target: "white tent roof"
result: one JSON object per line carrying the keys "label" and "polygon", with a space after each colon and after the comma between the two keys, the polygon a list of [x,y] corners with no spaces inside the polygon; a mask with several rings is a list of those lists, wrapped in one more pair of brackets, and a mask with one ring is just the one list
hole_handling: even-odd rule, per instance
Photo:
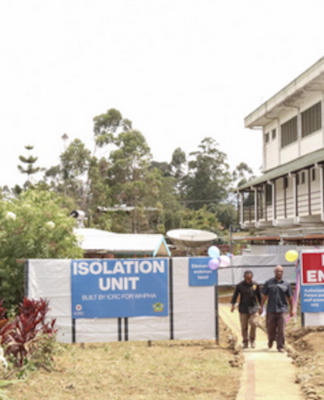
{"label": "white tent roof", "polygon": [[149,254],[153,256],[170,256],[170,252],[162,234],[121,234],[89,228],[83,228],[74,229],[75,233],[80,240],[80,247],[87,252],[110,252],[120,254]]}

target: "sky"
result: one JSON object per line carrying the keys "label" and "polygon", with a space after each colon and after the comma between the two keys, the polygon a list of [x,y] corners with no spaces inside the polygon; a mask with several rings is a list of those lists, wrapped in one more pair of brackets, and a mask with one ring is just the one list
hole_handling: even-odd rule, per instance
{"label": "sky", "polygon": [[[46,168],[59,163],[59,156],[65,148],[61,136],[66,133],[71,141],[79,137],[91,150],[93,146],[93,117],[115,108],[133,122],[133,127],[145,135],[155,161],[170,161],[173,150],[180,146],[187,154],[195,150],[205,137],[213,137],[219,145],[219,149],[227,154],[231,170],[243,160],[259,175],[262,162],[262,131],[244,129],[244,118],[324,55],[324,42],[323,27],[324,1],[276,0],[271,1],[255,0],[69,0],[0,0],[0,186],[22,184],[27,179],[17,169],[19,155],[27,155],[24,145],[34,145],[33,155],[38,156],[37,165]],[[101,149],[96,156],[108,156],[108,149]]]}

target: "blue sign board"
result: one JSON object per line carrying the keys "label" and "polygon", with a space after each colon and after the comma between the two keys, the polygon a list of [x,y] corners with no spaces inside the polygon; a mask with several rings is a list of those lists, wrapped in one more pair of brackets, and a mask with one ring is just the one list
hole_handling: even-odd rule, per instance
{"label": "blue sign board", "polygon": [[212,270],[208,267],[208,263],[211,258],[209,257],[198,257],[194,258],[189,258],[189,286],[212,286],[217,283],[217,270]]}
{"label": "blue sign board", "polygon": [[307,286],[301,285],[301,311],[305,313],[324,312],[324,285],[313,285]]}
{"label": "blue sign board", "polygon": [[168,258],[146,258],[144,259],[130,259],[80,260],[71,260],[72,318],[111,318],[145,316],[168,316]]}

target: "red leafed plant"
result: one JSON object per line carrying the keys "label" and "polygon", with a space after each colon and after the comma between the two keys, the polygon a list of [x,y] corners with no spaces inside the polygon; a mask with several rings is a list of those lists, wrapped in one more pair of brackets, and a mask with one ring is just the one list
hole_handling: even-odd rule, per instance
{"label": "red leafed plant", "polygon": [[2,307],[2,305],[4,301],[4,299],[3,298],[0,302],[0,336],[1,334],[1,329],[6,325],[8,321],[6,317],[5,319],[6,311],[7,311],[5,307]]}
{"label": "red leafed plant", "polygon": [[4,301],[4,299],[3,298],[0,302],[0,345],[2,346],[6,346],[12,339],[10,335],[10,334],[12,330],[13,326],[12,322],[8,322],[8,319],[6,318],[5,317],[7,310],[4,306],[3,308],[2,305]]}
{"label": "red leafed plant", "polygon": [[[19,312],[12,321],[8,321],[0,330],[0,339],[1,343],[5,348],[5,355],[12,355],[15,359],[18,366],[23,365],[24,359],[28,356],[32,354],[36,347],[36,344],[43,335],[51,336],[56,332],[54,328],[55,320],[51,320],[50,322],[44,322],[49,309],[49,304],[48,300],[41,299],[37,300],[25,298],[18,308]],[[0,303],[0,318],[1,316],[2,300]]]}

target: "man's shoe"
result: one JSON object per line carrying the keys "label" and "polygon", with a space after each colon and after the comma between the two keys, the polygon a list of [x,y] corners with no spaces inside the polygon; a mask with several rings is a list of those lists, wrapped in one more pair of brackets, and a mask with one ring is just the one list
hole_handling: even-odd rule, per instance
{"label": "man's shoe", "polygon": [[281,348],[277,350],[280,352],[283,353],[285,352],[285,349],[283,348]]}
{"label": "man's shoe", "polygon": [[243,342],[243,348],[248,348],[248,342]]}
{"label": "man's shoe", "polygon": [[269,339],[268,344],[268,348],[271,349],[273,345],[273,341],[270,341]]}
{"label": "man's shoe", "polygon": [[255,348],[256,346],[255,341],[251,341],[251,348]]}

